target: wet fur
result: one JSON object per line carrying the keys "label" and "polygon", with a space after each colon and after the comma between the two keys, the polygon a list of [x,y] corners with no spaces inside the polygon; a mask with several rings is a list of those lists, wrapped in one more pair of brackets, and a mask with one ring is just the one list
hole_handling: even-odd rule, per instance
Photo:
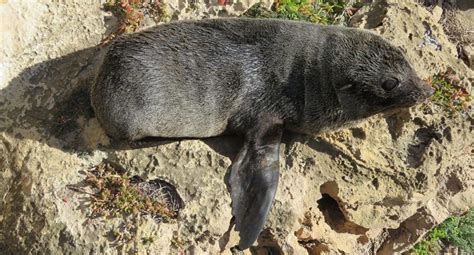
{"label": "wet fur", "polygon": [[[91,99],[98,120],[109,135],[118,139],[136,140],[148,137],[209,137],[231,132],[245,136],[246,141],[232,167],[230,182],[233,214],[236,218],[236,229],[240,231],[241,241],[239,247],[244,250],[255,241],[264,223],[271,206],[278,181],[278,149],[282,130],[287,129],[308,134],[314,134],[326,129],[331,129],[391,109],[410,106],[427,97],[433,91],[424,86],[400,51],[378,36],[369,32],[356,29],[333,26],[320,26],[308,23],[276,20],[242,19],[219,19],[172,23],[155,27],[145,31],[121,37],[110,46],[96,83],[92,88]],[[397,78],[401,85],[392,91],[385,91],[380,85],[389,78]]]}

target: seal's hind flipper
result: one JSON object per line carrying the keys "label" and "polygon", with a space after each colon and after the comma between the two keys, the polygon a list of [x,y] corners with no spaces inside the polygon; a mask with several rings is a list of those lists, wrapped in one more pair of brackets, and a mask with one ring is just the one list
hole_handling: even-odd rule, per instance
{"label": "seal's hind flipper", "polygon": [[232,213],[235,218],[235,229],[240,232],[240,236],[239,249],[247,249],[254,243],[262,229],[273,202],[278,183],[279,175],[279,147],[282,131],[282,127],[281,123],[266,119],[265,124],[257,125],[255,129],[247,134],[245,142],[232,167],[229,182],[231,190],[232,204]]}

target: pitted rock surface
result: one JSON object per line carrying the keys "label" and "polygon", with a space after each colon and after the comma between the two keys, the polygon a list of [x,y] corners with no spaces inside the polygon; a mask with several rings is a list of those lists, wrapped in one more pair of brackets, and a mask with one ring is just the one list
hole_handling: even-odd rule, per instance
{"label": "pitted rock surface", "polygon": [[[202,140],[165,141],[146,148],[121,147],[110,142],[95,119],[88,100],[88,89],[98,68],[103,49],[97,46],[110,30],[105,21],[109,15],[103,12],[99,3],[91,4],[87,1],[69,1],[59,4],[30,1],[0,1],[0,41],[0,197],[0,250],[11,253],[72,254],[98,253],[117,254],[126,252],[172,254],[186,251],[197,254],[228,254],[238,239],[234,232],[227,233],[231,215],[230,200],[224,177],[241,143],[240,139],[227,137]],[[281,176],[275,203],[266,225],[253,252],[271,251],[292,254],[346,253],[353,254],[386,254],[406,251],[427,231],[450,215],[461,213],[474,206],[474,122],[472,110],[461,116],[451,116],[441,107],[430,105],[430,113],[424,113],[419,107],[389,115],[374,117],[355,126],[314,137],[287,134],[284,138],[285,144],[280,152]],[[160,178],[174,185],[186,204],[176,224],[155,223],[151,218],[139,223],[136,241],[120,246],[114,246],[109,235],[123,223],[119,218],[106,221],[87,219],[86,195],[69,190],[66,185],[83,181],[81,171],[100,163],[104,159],[112,160],[145,180]],[[407,1],[379,1],[359,11],[351,25],[373,30],[402,48],[423,79],[452,67],[463,80],[463,84],[472,95],[473,71],[457,58],[455,46],[449,42],[439,22],[439,13]],[[208,1],[197,1],[197,8],[190,12],[186,1],[168,1],[175,19],[215,17],[209,10],[228,8],[226,15],[237,15],[253,4],[251,0],[223,7]],[[442,50],[422,44],[427,26],[431,29],[432,35],[442,46]],[[154,236],[152,243],[141,240]]]}

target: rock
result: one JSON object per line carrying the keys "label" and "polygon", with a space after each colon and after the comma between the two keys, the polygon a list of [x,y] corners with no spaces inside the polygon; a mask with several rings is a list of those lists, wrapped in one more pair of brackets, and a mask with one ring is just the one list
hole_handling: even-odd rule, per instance
{"label": "rock", "polygon": [[[0,250],[8,254],[38,253],[42,254],[131,253],[153,253],[174,254],[182,252],[201,254],[229,253],[238,240],[236,233],[228,230],[231,215],[230,200],[224,181],[224,177],[242,142],[236,138],[216,138],[203,140],[163,141],[146,148],[132,148],[110,143],[93,116],[88,100],[88,89],[98,68],[103,50],[97,46],[110,30],[104,22],[107,14],[101,11],[99,3],[64,2],[60,4],[33,2],[9,1],[0,5],[0,17],[10,22],[0,22],[1,43],[0,58],[0,198]],[[281,153],[281,177],[276,199],[265,229],[252,251],[258,254],[274,253],[297,254],[342,253],[357,254],[402,252],[407,250],[431,228],[453,214],[459,214],[474,206],[474,178],[472,150],[474,142],[472,111],[462,116],[452,117],[441,107],[430,105],[430,113],[425,113],[418,107],[390,115],[374,117],[353,127],[314,137],[287,134]],[[70,185],[80,185],[85,178],[84,171],[105,159],[118,163],[132,174],[147,179],[161,178],[174,185],[184,200],[186,205],[176,223],[157,223],[149,219],[114,218],[109,220],[90,219],[90,195],[72,190]],[[452,67],[460,77],[474,77],[472,70],[456,59],[456,48],[447,39],[435,15],[416,4],[405,1],[378,1],[358,11],[352,25],[370,29],[390,40],[404,51],[422,77],[426,78]],[[179,19],[216,16],[201,10],[228,8],[198,1],[200,12],[188,12],[184,2],[167,2]],[[425,32],[424,22],[429,25],[433,35],[442,46],[442,51],[420,46]],[[116,233],[127,235],[124,226],[127,222],[133,226],[135,238],[130,243],[119,243]],[[252,3],[240,2],[227,15],[237,15]],[[461,82],[472,96],[472,83],[464,78]]]}
{"label": "rock", "polygon": [[431,11],[433,15],[433,19],[436,23],[440,23],[441,19],[442,19],[443,9],[442,10],[441,6],[437,5],[436,7],[435,5]]}
{"label": "rock", "polygon": [[467,65],[472,69],[474,70],[474,45],[467,45],[462,47],[463,54],[466,58]]}
{"label": "rock", "polygon": [[265,0],[261,1],[257,0],[241,0],[237,1],[233,0],[221,0],[199,1],[168,0],[163,2],[167,7],[167,11],[172,18],[181,20],[186,19],[193,19],[212,18],[234,16],[238,16],[256,3],[262,2],[263,6],[270,8],[273,3],[271,0]]}

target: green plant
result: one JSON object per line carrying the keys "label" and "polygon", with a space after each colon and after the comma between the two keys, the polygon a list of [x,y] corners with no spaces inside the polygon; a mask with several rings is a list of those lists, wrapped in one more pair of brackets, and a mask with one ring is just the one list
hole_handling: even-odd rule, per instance
{"label": "green plant", "polygon": [[471,208],[466,214],[460,217],[451,217],[446,220],[440,227],[444,228],[447,234],[446,239],[453,245],[458,247],[463,250],[467,252],[474,252],[474,208]]}
{"label": "green plant", "polygon": [[139,27],[145,15],[148,15],[152,18],[157,22],[161,21],[163,17],[164,18],[168,17],[165,9],[160,0],[106,0],[104,6],[104,10],[112,12],[119,20],[118,25],[115,31],[108,36],[103,40],[102,44],[107,44],[113,40],[117,36],[124,33],[128,33],[136,31]]}
{"label": "green plant", "polygon": [[469,103],[472,99],[471,97],[465,88],[459,85],[459,79],[455,75],[452,70],[448,70],[447,72],[438,74],[432,77],[429,81],[430,85],[435,89],[435,93],[431,96],[431,101],[438,105],[442,106],[446,108],[452,113],[458,112],[466,109]]}
{"label": "green plant", "polygon": [[[87,176],[85,181],[94,192],[91,201],[92,210],[91,217],[117,217],[121,215],[131,215],[135,216],[144,215],[150,215],[154,218],[159,218],[166,222],[170,222],[172,219],[177,217],[177,211],[170,205],[166,199],[162,201],[155,199],[148,194],[151,188],[145,183],[141,182],[135,182],[125,172],[121,172],[108,163],[102,163],[89,171],[85,171]],[[160,192],[160,190],[156,190],[155,193]]]}
{"label": "green plant", "polygon": [[421,255],[426,255],[430,254],[430,242],[424,240],[422,241],[421,241],[415,245],[412,251],[412,254]]}
{"label": "green plant", "polygon": [[143,245],[149,245],[153,243],[154,241],[154,237],[152,236],[148,237],[146,237],[142,238],[142,241]]}
{"label": "green plant", "polygon": [[471,208],[464,216],[451,216],[442,223],[431,230],[425,238],[414,246],[412,253],[418,255],[426,255],[435,253],[440,250],[439,243],[441,241],[457,247],[466,252],[470,253],[474,252],[474,208]]}
{"label": "green plant", "polygon": [[276,4],[277,19],[278,18],[293,20],[302,20],[322,24],[334,24],[339,22],[342,17],[345,6],[345,2],[338,0],[317,0],[313,1],[307,0],[278,0]]}
{"label": "green plant", "polygon": [[[137,176],[130,177],[124,169],[117,165],[109,162],[102,162],[102,163],[84,172],[86,176],[85,180],[78,184],[67,186],[70,189],[90,196],[90,211],[88,217],[93,218],[101,218],[105,220],[112,218],[121,218],[122,222],[108,233],[114,246],[120,246],[133,241],[137,242],[138,227],[144,219],[142,216],[150,216],[154,221],[161,222],[175,223],[180,209],[184,208],[184,203],[174,187],[165,181],[157,179],[146,181]],[[150,245],[153,241],[153,237],[142,237],[141,241],[145,245]]]}
{"label": "green plant", "polygon": [[264,7],[261,2],[259,2],[254,5],[241,15],[241,16],[245,17],[258,18],[276,18],[276,12],[275,12]]}
{"label": "green plant", "polygon": [[274,18],[292,20],[299,20],[322,24],[341,24],[344,17],[347,3],[342,0],[276,0],[272,6],[271,10],[266,9],[259,3],[255,5],[242,15],[246,17],[265,18]]}
{"label": "green plant", "polygon": [[107,11],[111,11],[114,15],[118,17],[119,21],[119,25],[116,33],[133,32],[138,28],[143,16],[139,9],[145,0],[107,0],[103,7]]}

